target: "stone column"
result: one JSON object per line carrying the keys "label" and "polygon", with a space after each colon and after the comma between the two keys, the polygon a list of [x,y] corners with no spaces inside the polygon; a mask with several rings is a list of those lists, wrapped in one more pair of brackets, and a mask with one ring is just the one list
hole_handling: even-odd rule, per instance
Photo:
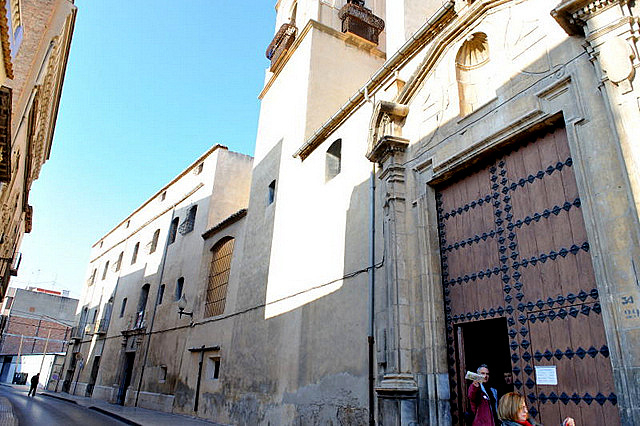
{"label": "stone column", "polygon": [[368,155],[369,160],[375,161],[381,165],[379,176],[382,182],[381,188],[384,203],[385,267],[385,298],[383,306],[385,325],[378,318],[376,328],[383,327],[386,331],[386,345],[383,356],[386,361],[386,366],[383,377],[376,388],[378,399],[378,419],[381,425],[408,425],[417,424],[417,404],[418,386],[412,371],[411,355],[412,335],[411,325],[410,286],[406,265],[407,253],[405,178],[405,150],[408,144],[408,140],[395,136],[382,136]]}
{"label": "stone column", "polygon": [[568,0],[550,12],[569,35],[584,36],[586,50],[594,66],[600,86],[592,88],[601,92],[612,130],[616,136],[622,162],[629,180],[629,200],[633,213],[623,212],[625,206],[613,202],[604,209],[619,212],[616,222],[618,229],[607,229],[613,240],[612,249],[607,251],[602,275],[607,276],[605,285],[600,288],[607,339],[612,350],[611,355],[622,425],[640,424],[640,353],[640,261],[638,257],[638,244],[640,240],[638,221],[638,213],[640,209],[640,144],[637,139],[640,132],[640,89],[635,78],[640,65],[637,41],[640,34],[637,16],[633,16],[629,0]]}

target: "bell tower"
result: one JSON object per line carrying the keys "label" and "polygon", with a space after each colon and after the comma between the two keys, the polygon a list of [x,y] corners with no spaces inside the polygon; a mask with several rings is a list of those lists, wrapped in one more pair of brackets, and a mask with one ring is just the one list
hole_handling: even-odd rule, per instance
{"label": "bell tower", "polygon": [[256,148],[257,161],[264,149],[270,150],[270,143],[261,141],[266,134],[268,140],[274,140],[271,129],[274,125],[282,133],[284,145],[290,140],[300,145],[354,94],[386,60],[384,22],[385,0],[279,0],[275,6],[277,14],[274,36],[266,50],[266,56],[270,63],[266,72],[264,88],[259,97],[262,101],[260,120]]}

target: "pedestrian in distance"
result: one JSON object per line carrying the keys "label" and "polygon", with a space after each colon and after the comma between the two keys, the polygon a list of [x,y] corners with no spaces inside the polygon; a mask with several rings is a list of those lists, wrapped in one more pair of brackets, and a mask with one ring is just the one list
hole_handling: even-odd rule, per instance
{"label": "pedestrian in distance", "polygon": [[478,367],[477,372],[482,378],[472,382],[468,390],[468,396],[474,417],[473,419],[472,426],[499,426],[497,414],[497,405],[498,397],[497,390],[489,386],[488,382],[489,378],[489,370],[487,364],[483,364]]}
{"label": "pedestrian in distance", "polygon": [[30,381],[31,385],[28,395],[29,396],[35,396],[38,384],[39,384],[39,372],[32,377]]}
{"label": "pedestrian in distance", "polygon": [[[525,399],[524,396],[516,392],[511,392],[504,395],[500,400],[498,407],[498,415],[502,423],[502,426],[542,426],[529,417]],[[567,417],[562,421],[562,426],[576,426],[574,418]]]}

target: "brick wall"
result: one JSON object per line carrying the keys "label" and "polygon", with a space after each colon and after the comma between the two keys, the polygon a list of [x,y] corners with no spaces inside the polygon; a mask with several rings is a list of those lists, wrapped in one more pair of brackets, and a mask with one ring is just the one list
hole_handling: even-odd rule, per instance
{"label": "brick wall", "polygon": [[[23,334],[21,354],[43,353],[47,336],[49,335],[49,343],[47,347],[47,352],[65,352],[66,346],[62,341],[67,339],[70,336],[71,328],[51,321],[13,316],[9,316],[2,337],[2,342],[0,346],[0,354],[17,354],[20,344],[21,336]],[[35,339],[32,337],[38,337],[42,339]]]}

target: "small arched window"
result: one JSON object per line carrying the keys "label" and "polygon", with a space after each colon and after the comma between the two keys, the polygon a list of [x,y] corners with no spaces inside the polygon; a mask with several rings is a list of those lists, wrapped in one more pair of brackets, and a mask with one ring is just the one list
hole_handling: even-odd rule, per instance
{"label": "small arched window", "polygon": [[225,306],[232,257],[234,246],[234,239],[229,237],[222,240],[215,245],[212,250],[213,254],[209,272],[208,283],[206,297],[204,318],[223,314]]}
{"label": "small arched window", "polygon": [[175,290],[175,300],[177,301],[181,298],[183,293],[184,279],[185,278],[181,277],[177,280]]}
{"label": "small arched window", "polygon": [[325,175],[325,181],[331,180],[341,172],[341,149],[342,141],[343,140],[339,139],[333,142],[326,152]]}
{"label": "small arched window", "polygon": [[121,318],[124,316],[126,308],[127,302],[127,298],[123,298],[121,305],[121,308],[119,317]]}
{"label": "small arched window", "polygon": [[110,261],[107,261],[104,267],[103,273],[102,276],[102,280],[105,280],[106,278],[109,266]]}
{"label": "small arched window", "polygon": [[131,262],[131,264],[135,264],[137,260],[140,243],[138,242],[137,242],[134,247]]}
{"label": "small arched window", "polygon": [[267,199],[267,205],[268,205],[272,204],[275,200],[276,192],[276,180],[274,180],[269,184],[268,188]]}
{"label": "small arched window", "polygon": [[459,50],[456,57],[456,75],[458,83],[460,106],[460,115],[468,115],[479,107],[491,100],[495,95],[491,85],[489,45],[487,35],[481,32],[478,32],[468,36],[466,40],[462,45]]}
{"label": "small arched window", "polygon": [[121,269],[121,266],[123,258],[124,252],[121,252],[119,255],[116,265],[115,271],[117,272],[118,271]]}
{"label": "small arched window", "polygon": [[168,239],[168,244],[171,244],[175,242],[179,224],[179,219],[180,218],[176,217],[172,220],[170,227]]}
{"label": "small arched window", "polygon": [[146,308],[149,293],[150,285],[151,284],[146,284],[142,286],[140,294],[137,312],[143,312]]}
{"label": "small arched window", "polygon": [[149,253],[153,253],[156,251],[158,243],[160,231],[160,229],[157,229],[154,233],[152,239],[150,247]]}

